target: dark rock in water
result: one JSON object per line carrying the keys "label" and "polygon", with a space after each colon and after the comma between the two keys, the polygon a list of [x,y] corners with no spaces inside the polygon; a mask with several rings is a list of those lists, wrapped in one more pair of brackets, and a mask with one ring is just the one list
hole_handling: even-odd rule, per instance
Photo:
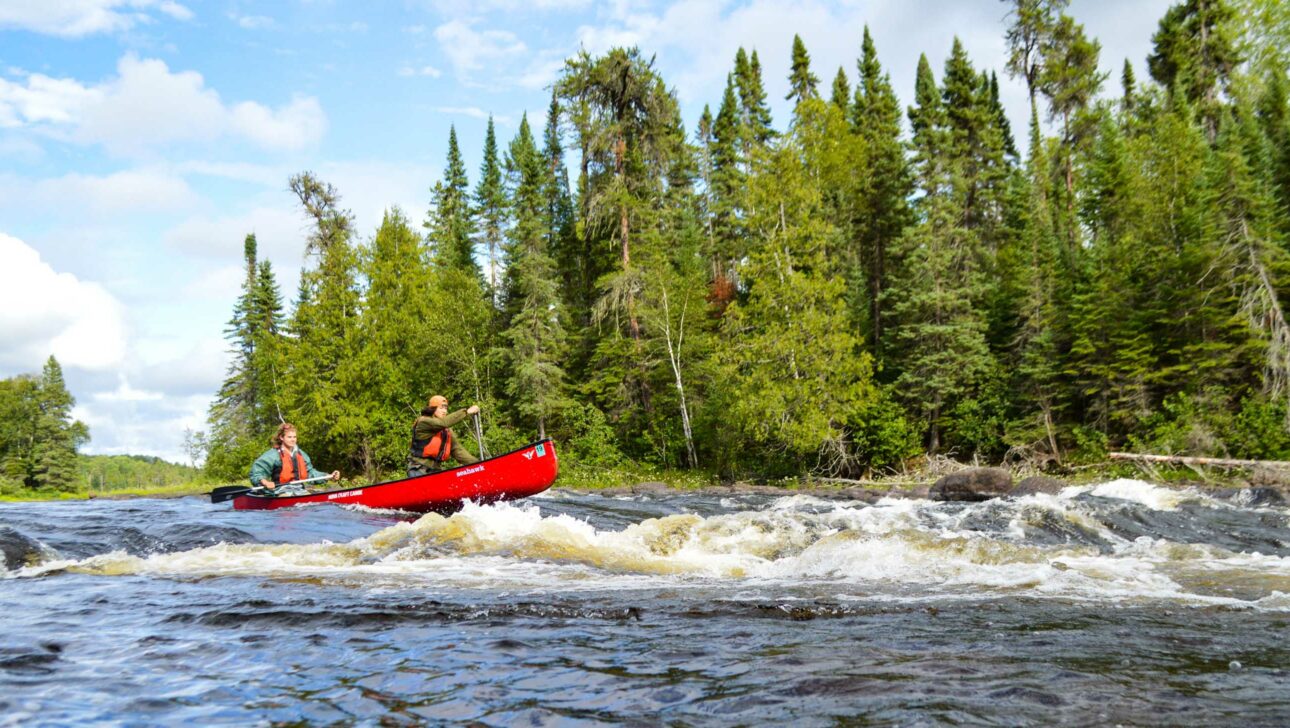
{"label": "dark rock in water", "polygon": [[672,490],[667,484],[660,482],[644,482],[633,485],[631,488],[632,493],[637,494],[648,494],[661,495],[666,494]]}
{"label": "dark rock in water", "polygon": [[1058,495],[1068,484],[1058,479],[1045,476],[1030,476],[1019,482],[1007,495],[1014,496],[1032,495],[1040,493],[1051,495]]}
{"label": "dark rock in water", "polygon": [[37,541],[8,526],[0,526],[0,552],[3,552],[5,570],[14,570],[24,566],[36,564],[45,556],[46,549]]}
{"label": "dark rock in water", "polygon": [[1267,486],[1259,486],[1241,489],[1235,500],[1242,505],[1249,506],[1282,505],[1287,503],[1286,494],[1281,489]]}
{"label": "dark rock in water", "polygon": [[950,501],[982,501],[1008,494],[1012,486],[1011,474],[1008,470],[1000,468],[971,468],[940,478],[931,488],[928,495],[931,500]]}

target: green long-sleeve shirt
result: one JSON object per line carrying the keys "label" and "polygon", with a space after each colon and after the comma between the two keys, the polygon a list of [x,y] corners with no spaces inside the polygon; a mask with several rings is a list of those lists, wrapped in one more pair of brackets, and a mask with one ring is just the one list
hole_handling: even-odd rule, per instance
{"label": "green long-sleeve shirt", "polygon": [[[258,457],[251,467],[249,478],[252,487],[260,487],[261,479],[268,479],[276,484],[282,469],[281,455],[279,449],[271,448]],[[307,478],[314,478],[326,475],[327,474],[316,470],[308,454],[304,451],[297,448],[298,452],[303,456],[308,472]],[[298,474],[296,479],[302,479]]]}
{"label": "green long-sleeve shirt", "polygon": [[[423,414],[418,417],[413,428],[412,440],[424,442],[443,430],[448,429],[452,444],[450,456],[462,466],[478,462],[478,459],[464,448],[456,435],[450,428],[466,419],[469,415],[465,408],[439,418]],[[409,452],[409,467],[419,467],[430,470],[437,469],[441,466],[430,459],[421,456],[419,452]]]}

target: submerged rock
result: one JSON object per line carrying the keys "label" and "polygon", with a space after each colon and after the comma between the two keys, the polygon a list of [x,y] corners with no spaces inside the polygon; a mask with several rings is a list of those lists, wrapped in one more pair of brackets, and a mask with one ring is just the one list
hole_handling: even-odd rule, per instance
{"label": "submerged rock", "polygon": [[1014,496],[1022,496],[1038,494],[1058,495],[1068,484],[1061,480],[1045,476],[1030,476],[1020,481],[1007,495]]}
{"label": "submerged rock", "polygon": [[982,501],[1008,494],[1012,486],[1012,479],[1009,471],[1001,468],[971,468],[942,477],[931,488],[928,495],[931,500],[950,501]]}
{"label": "submerged rock", "polygon": [[24,566],[33,565],[39,562],[45,555],[45,548],[37,541],[8,526],[0,526],[0,550],[3,554],[5,570],[14,570]]}

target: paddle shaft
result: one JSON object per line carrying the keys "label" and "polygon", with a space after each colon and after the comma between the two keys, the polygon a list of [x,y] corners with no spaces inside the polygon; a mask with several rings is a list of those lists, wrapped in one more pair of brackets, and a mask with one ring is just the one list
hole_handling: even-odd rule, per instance
{"label": "paddle shaft", "polygon": [[482,434],[482,427],[479,413],[477,412],[473,415],[475,434],[479,448],[479,455],[481,459],[486,459],[487,457]]}
{"label": "paddle shaft", "polygon": [[[212,504],[227,501],[254,490],[254,488],[246,486],[223,486],[215,489],[209,492]],[[280,485],[285,486],[317,482],[331,479],[331,475],[326,475],[313,478],[291,481]]]}

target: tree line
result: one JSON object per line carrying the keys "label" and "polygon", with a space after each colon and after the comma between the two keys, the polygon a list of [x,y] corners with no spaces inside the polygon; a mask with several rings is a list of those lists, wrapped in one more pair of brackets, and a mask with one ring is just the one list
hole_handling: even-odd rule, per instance
{"label": "tree line", "polygon": [[[295,422],[314,461],[372,478],[402,468],[413,418],[432,392],[484,407],[485,440],[494,454],[540,436],[555,437],[569,461],[597,465],[638,462],[716,472],[729,477],[822,473],[852,475],[896,467],[921,452],[1058,467],[1121,447],[1257,458],[1290,457],[1290,333],[1280,299],[1290,276],[1289,12],[1272,0],[1183,0],[1158,21],[1144,79],[1126,59],[1116,92],[1099,68],[1101,49],[1060,0],[1009,1],[1006,68],[978,69],[956,38],[940,74],[922,55],[909,105],[901,103],[867,27],[860,35],[855,69],[840,68],[825,89],[800,36],[792,40],[789,120],[773,123],[757,50],[738,50],[720,98],[687,130],[676,97],[647,55],[635,47],[567,60],[539,131],[525,115],[509,144],[500,144],[491,118],[473,187],[451,127],[446,164],[420,223],[395,207],[365,240],[333,187],[305,171],[289,185],[311,224],[299,286],[289,310],[253,235],[246,238],[244,284],[227,331],[235,359],[209,415],[207,469],[219,477],[241,477],[280,420]],[[1024,81],[1031,106],[1027,129],[1013,130],[999,100],[999,71]]]}

